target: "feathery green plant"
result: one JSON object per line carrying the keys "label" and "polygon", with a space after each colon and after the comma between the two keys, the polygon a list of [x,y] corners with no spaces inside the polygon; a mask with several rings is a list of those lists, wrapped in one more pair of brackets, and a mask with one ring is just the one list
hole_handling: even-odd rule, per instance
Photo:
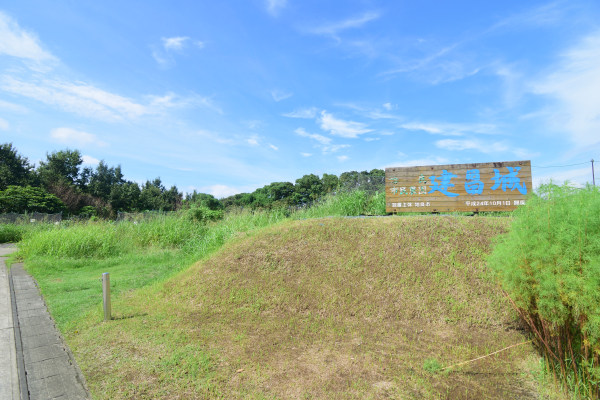
{"label": "feathery green plant", "polygon": [[540,187],[539,196],[531,197],[526,205],[515,211],[511,231],[500,239],[489,259],[489,266],[497,272],[512,304],[527,324],[546,357],[552,370],[557,373],[564,387],[582,398],[598,399],[600,375],[600,193],[597,188],[589,186],[582,189],[550,184]]}

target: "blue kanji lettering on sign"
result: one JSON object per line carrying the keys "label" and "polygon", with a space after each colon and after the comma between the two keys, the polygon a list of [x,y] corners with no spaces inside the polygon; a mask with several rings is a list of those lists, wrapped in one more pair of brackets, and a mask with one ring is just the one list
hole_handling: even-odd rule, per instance
{"label": "blue kanji lettering on sign", "polygon": [[491,178],[495,183],[491,188],[491,190],[496,190],[501,186],[502,190],[510,189],[512,192],[516,189],[523,195],[527,194],[527,189],[524,183],[521,183],[520,178],[517,177],[519,171],[522,167],[505,167],[508,169],[509,173],[505,175],[501,175],[499,169],[494,169],[495,176]]}
{"label": "blue kanji lettering on sign", "polygon": [[[429,178],[431,182],[431,189],[428,194],[438,191],[443,194],[449,197],[455,197],[460,195],[457,193],[452,193],[448,192],[448,188],[454,187],[454,184],[450,183],[451,179],[458,176],[449,172],[446,170],[442,170],[442,173],[439,179],[436,176],[430,176]],[[438,184],[438,179],[440,180]]]}
{"label": "blue kanji lettering on sign", "polygon": [[483,193],[484,183],[480,179],[480,173],[479,169],[470,169],[472,170],[467,170],[466,175],[465,189],[467,193],[479,195]]}

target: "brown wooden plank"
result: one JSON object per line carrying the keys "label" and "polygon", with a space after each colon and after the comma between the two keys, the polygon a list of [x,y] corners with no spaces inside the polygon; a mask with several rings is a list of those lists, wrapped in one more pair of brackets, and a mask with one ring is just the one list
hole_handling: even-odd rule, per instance
{"label": "brown wooden plank", "polygon": [[[501,176],[505,176],[510,172],[506,167],[521,167],[515,176],[519,179],[518,186],[526,189],[526,194],[532,193],[531,161],[515,161],[513,162],[500,162],[409,167],[403,168],[386,168],[386,208],[388,212],[459,211],[501,211],[514,209],[525,202],[526,196],[520,192],[518,187],[510,182],[501,185],[494,190],[490,189],[497,185],[495,178],[498,172]],[[466,184],[471,184],[472,180],[466,180],[467,170],[479,169],[479,179],[484,185],[481,194],[467,193]],[[439,190],[431,191],[435,187],[440,187],[443,170],[455,175],[449,183],[453,185],[446,188],[447,192],[458,196],[447,196]],[[429,205],[424,207],[415,207],[413,203]],[[431,176],[435,176],[435,182],[431,182]],[[410,194],[411,188],[416,194]],[[399,207],[395,207],[399,203],[403,205]]]}

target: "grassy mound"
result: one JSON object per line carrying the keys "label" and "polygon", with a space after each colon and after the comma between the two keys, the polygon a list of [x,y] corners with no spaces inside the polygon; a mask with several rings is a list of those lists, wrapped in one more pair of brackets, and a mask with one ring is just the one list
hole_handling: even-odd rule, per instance
{"label": "grassy mound", "polygon": [[66,335],[96,399],[156,398],[341,399],[397,398],[406,399],[481,399],[538,398],[536,382],[531,375],[540,368],[530,346],[522,346],[443,372],[433,373],[441,367],[468,360],[526,340],[484,265],[485,256],[490,250],[490,239],[507,229],[507,219],[462,217],[395,217],[364,219],[333,218],[286,222],[251,234],[225,245],[221,250],[168,281],[120,296],[113,301],[114,322],[101,323],[100,308],[70,327]]}

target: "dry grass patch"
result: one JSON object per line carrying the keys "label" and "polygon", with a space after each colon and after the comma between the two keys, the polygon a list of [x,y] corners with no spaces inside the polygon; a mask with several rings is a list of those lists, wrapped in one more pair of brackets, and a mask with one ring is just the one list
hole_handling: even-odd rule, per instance
{"label": "dry grass patch", "polygon": [[538,362],[530,346],[521,346],[445,373],[432,373],[423,368],[425,361],[433,359],[446,366],[483,355],[526,339],[485,268],[483,259],[490,249],[490,239],[507,228],[507,219],[466,217],[397,217],[370,219],[324,219],[286,222],[230,244],[211,257],[167,282],[120,298],[112,306],[121,318],[106,324],[99,322],[98,314],[90,315],[67,337],[97,399],[149,398],[180,399],[205,398],[292,399],[420,399],[537,399],[537,386],[532,377]]}

